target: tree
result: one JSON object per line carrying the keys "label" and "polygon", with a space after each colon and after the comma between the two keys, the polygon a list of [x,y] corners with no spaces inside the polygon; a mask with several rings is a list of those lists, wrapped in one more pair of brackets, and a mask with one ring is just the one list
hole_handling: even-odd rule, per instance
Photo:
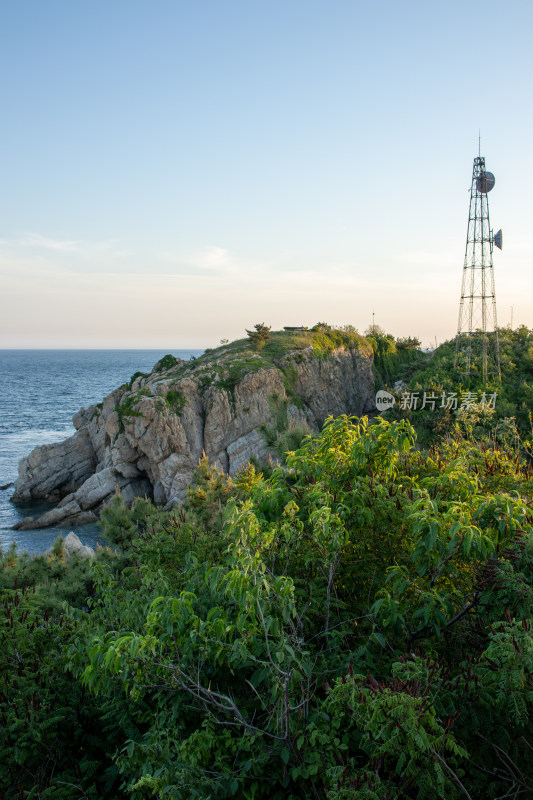
{"label": "tree", "polygon": [[[110,571],[98,584],[99,608],[93,605],[83,678],[90,689],[108,694],[122,686],[134,719],[144,722],[143,731],[125,742],[117,761],[130,790],[177,800],[192,798],[369,800],[373,798],[428,800],[436,796],[457,800],[466,797],[513,797],[531,790],[533,777],[528,762],[533,651],[531,631],[533,543],[530,509],[517,496],[502,491],[501,478],[514,469],[517,488],[528,482],[513,453],[486,451],[462,438],[442,445],[427,458],[414,448],[415,434],[408,421],[375,423],[343,417],[328,420],[322,434],[288,455],[287,469],[277,468],[268,479],[250,471],[235,480],[237,495],[226,506],[224,527],[209,534],[218,555],[207,559],[202,534],[173,571],[150,568],[139,544],[140,584],[125,590]],[[485,769],[496,758],[498,770]]]}
{"label": "tree", "polygon": [[398,350],[402,350],[419,349],[421,345],[421,341],[419,338],[410,336],[408,337],[400,337],[396,339],[396,346]]}
{"label": "tree", "polygon": [[255,330],[253,331],[246,329],[246,331],[251,341],[257,349],[261,349],[268,341],[270,337],[271,326],[265,326],[264,323],[259,323],[254,325]]}

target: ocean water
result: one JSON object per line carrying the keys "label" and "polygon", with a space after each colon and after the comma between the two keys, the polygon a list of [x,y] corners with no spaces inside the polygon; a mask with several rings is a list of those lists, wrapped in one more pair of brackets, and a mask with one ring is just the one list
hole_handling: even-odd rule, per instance
{"label": "ocean water", "polygon": [[[72,415],[81,408],[100,402],[106,395],[126,381],[137,371],[149,372],[158,360],[168,352],[185,360],[201,354],[201,350],[0,350],[0,486],[13,483],[18,474],[18,462],[37,446],[63,440],[75,432],[72,422]],[[16,505],[9,501],[13,493],[13,486],[0,489],[0,548],[5,549],[14,541],[18,548],[33,553],[41,552],[50,546],[58,535],[74,530],[84,544],[94,546],[101,538],[97,525],[24,531],[14,531],[12,526],[25,516],[41,514],[49,506],[37,505]]]}

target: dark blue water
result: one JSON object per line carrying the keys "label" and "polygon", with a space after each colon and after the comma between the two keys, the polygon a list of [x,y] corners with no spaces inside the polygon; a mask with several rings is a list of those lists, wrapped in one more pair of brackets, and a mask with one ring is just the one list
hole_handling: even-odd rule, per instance
{"label": "dark blue water", "polygon": [[[36,446],[59,441],[73,434],[72,415],[80,409],[99,402],[114,389],[127,381],[137,371],[150,372],[154,364],[169,350],[0,350],[0,486],[16,480],[18,462]],[[51,528],[29,531],[13,531],[12,526],[25,516],[37,514],[37,507],[21,507],[9,502],[14,487],[0,490],[0,548],[4,549],[12,542],[16,542],[19,549],[34,553],[41,552],[51,545],[59,534],[66,535],[70,529]],[[84,543],[94,547],[99,538],[99,528],[94,525],[73,529]],[[200,354],[202,350],[173,350],[172,354],[185,360]]]}

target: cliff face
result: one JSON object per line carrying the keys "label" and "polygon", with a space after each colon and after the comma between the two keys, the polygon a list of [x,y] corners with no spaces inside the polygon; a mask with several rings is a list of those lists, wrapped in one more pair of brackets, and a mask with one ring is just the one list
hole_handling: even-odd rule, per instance
{"label": "cliff face", "polygon": [[202,453],[232,476],[254,456],[261,458],[268,456],[275,434],[298,427],[318,431],[327,415],[351,414],[360,415],[374,410],[372,350],[363,343],[320,353],[300,337],[300,348],[270,355],[267,350],[256,352],[241,343],[218,349],[191,363],[165,357],[148,376],[141,376],[108,395],[100,405],[81,410],[72,418],[77,432],[65,442],[39,447],[20,463],[13,501],[47,500],[59,505],[36,520],[27,517],[18,527],[25,528],[84,523],[96,519],[96,512],[119,488],[128,503],[138,495],[151,496],[156,503],[170,507],[181,502]]}

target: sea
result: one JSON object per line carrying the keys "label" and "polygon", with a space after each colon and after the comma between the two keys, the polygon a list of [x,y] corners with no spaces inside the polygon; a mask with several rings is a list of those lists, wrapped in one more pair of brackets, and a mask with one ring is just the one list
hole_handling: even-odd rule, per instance
{"label": "sea", "polygon": [[203,350],[16,350],[0,350],[0,488],[0,550],[6,550],[14,541],[19,551],[37,554],[47,549],[59,535],[65,536],[70,530],[74,531],[83,543],[93,547],[103,539],[98,524],[79,527],[36,529],[29,531],[14,531],[13,526],[25,516],[36,516],[51,507],[44,504],[14,504],[11,500],[14,482],[18,474],[18,462],[35,447],[63,440],[75,432],[71,417],[78,410],[99,402],[114,389],[130,379],[136,371],[150,372],[159,359],[170,352],[177,357],[188,360],[201,354]]}

